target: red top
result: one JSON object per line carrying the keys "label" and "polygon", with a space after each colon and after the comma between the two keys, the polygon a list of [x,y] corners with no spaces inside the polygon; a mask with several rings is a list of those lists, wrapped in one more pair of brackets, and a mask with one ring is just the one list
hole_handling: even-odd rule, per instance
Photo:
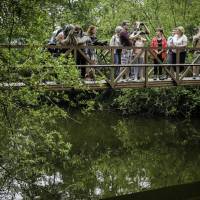
{"label": "red top", "polygon": [[[167,55],[167,50],[166,52],[167,45],[167,41],[163,36],[162,41],[162,50],[163,48],[162,53],[162,59],[165,60]],[[154,37],[151,42],[151,45],[150,46],[154,48],[156,49],[153,49],[152,51],[154,55],[157,55],[155,51],[156,50],[158,50],[156,48],[158,48],[158,44],[157,37]]]}

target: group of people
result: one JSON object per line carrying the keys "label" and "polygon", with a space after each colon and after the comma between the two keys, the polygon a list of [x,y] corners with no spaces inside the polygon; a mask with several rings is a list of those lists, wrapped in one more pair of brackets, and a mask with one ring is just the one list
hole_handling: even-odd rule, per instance
{"label": "group of people", "polygon": [[[139,64],[143,64],[144,62],[144,55],[145,55],[141,48],[144,47],[147,40],[146,38],[149,33],[150,33],[149,30],[145,24],[140,22],[136,22],[133,27],[132,33],[130,35],[129,30],[129,23],[128,21],[124,21],[121,25],[116,27],[115,32],[110,41],[110,46],[115,46],[130,47],[135,46],[133,47],[139,47],[134,49],[135,50],[129,49],[115,49],[114,56],[114,63],[117,64],[123,64],[121,65],[131,64],[131,63],[134,58],[134,63]],[[136,80],[142,78],[143,78],[143,68],[141,67],[131,67],[129,71],[128,68],[121,67],[117,67],[115,71],[115,75],[118,76],[120,72],[125,71],[125,75],[121,77],[121,80],[125,79]]]}
{"label": "group of people", "polygon": [[[143,48],[148,41],[150,41],[151,52],[154,64],[158,64],[154,66],[153,75],[153,79],[156,80],[158,79],[161,80],[168,78],[167,74],[164,72],[163,68],[160,64],[165,62],[169,64],[184,64],[186,57],[186,49],[188,42],[187,36],[184,33],[184,28],[180,26],[172,30],[171,36],[167,38],[165,37],[164,32],[162,28],[157,28],[155,35],[152,39],[149,39],[150,32],[148,28],[145,23],[139,22],[135,22],[130,33],[129,28],[130,25],[128,21],[123,21],[123,23],[115,28],[115,33],[112,37],[110,41],[109,45],[115,47],[120,47],[119,49],[115,48],[114,51],[114,64],[122,64],[122,66],[128,64],[143,64],[145,55]],[[96,34],[97,30],[95,26],[91,25],[85,33],[80,26],[76,26],[69,24],[63,28],[58,29],[54,32],[50,41],[50,44],[71,45],[107,45],[107,41],[98,41]],[[133,67],[129,68],[123,67],[115,67],[115,75],[116,77],[123,71],[124,76],[121,77],[121,80],[138,80],[144,78],[144,67]],[[91,48],[82,49],[87,56],[92,62],[92,63],[97,65],[98,61],[95,49]],[[200,27],[198,32],[193,38],[193,46],[196,48],[200,48]],[[79,51],[77,54],[76,61],[78,65],[86,65],[87,61]],[[91,76],[90,74],[91,70],[90,68],[81,68],[81,77],[86,78]],[[193,78],[196,79],[199,75],[199,67],[193,67]],[[68,49],[53,49],[54,52],[57,56],[61,53],[66,51]],[[199,50],[195,52],[196,59],[195,62],[200,64],[200,52]],[[172,72],[176,72],[176,67],[167,68]],[[180,67],[179,72],[183,71],[185,67]],[[133,48],[122,48],[124,47],[135,47]],[[93,76],[95,71],[92,71]]]}
{"label": "group of people", "polygon": [[[155,80],[159,79],[160,80],[168,79],[168,74],[164,72],[163,68],[160,64],[164,63],[173,64],[184,64],[186,57],[186,48],[188,44],[188,39],[184,32],[184,27],[180,26],[172,30],[172,34],[167,38],[165,37],[164,32],[162,28],[157,28],[155,36],[150,40],[148,36],[150,32],[146,25],[144,23],[138,22],[134,24],[132,33],[129,33],[129,21],[124,21],[121,26],[117,26],[115,30],[115,35],[113,35],[110,41],[110,46],[125,46],[123,47],[131,46],[135,47],[131,50],[127,49],[122,49],[122,51],[115,50],[114,60],[116,64],[130,64],[134,62],[134,64],[144,64],[144,51],[142,51],[142,47],[144,47],[146,42],[149,40],[154,64],[158,64],[153,68],[153,79]],[[125,75],[122,79],[134,80],[143,79],[144,75],[144,67],[131,67],[129,71],[127,68]],[[193,38],[193,47],[200,48],[200,27],[198,32]],[[195,66],[193,69],[193,79],[199,78],[199,66]],[[195,51],[196,63],[200,64],[200,50]],[[168,70],[172,72],[172,73],[176,72],[176,67],[168,67]],[[124,68],[116,68],[115,74],[118,75]],[[182,66],[179,68],[179,72],[183,72],[184,68]]]}
{"label": "group of people", "polygon": [[[103,45],[107,45],[107,41],[100,41],[96,36],[97,29],[96,27],[92,25],[88,28],[87,32],[83,32],[83,30],[80,26],[71,24],[67,25],[66,24],[63,28],[59,27],[57,27],[55,31],[53,33],[51,38],[49,42],[49,45],[56,45],[69,46],[80,45],[84,46],[89,45],[98,45],[102,46]],[[82,49],[81,49],[88,58],[93,64],[97,64],[97,56],[95,50],[96,49],[88,48],[84,48]],[[78,65],[85,65],[87,64],[87,60],[78,50],[75,58],[77,66]],[[81,68],[81,77],[83,78],[87,78],[93,76],[94,76],[94,72],[92,69],[88,68]],[[59,49],[55,48],[49,48],[49,51],[56,57],[60,55],[61,53],[65,53],[68,49],[66,48]]]}

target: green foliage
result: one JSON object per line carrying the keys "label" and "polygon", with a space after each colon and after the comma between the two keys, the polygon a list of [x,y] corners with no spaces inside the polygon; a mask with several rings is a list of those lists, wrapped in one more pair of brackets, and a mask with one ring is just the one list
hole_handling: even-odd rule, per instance
{"label": "green foliage", "polygon": [[84,28],[85,32],[91,23],[98,27],[98,35],[104,38],[110,39],[115,27],[120,24],[123,20],[128,19],[132,25],[137,20],[145,22],[150,27],[152,37],[155,33],[155,27],[163,27],[165,31],[166,35],[170,34],[172,28],[182,25],[186,28],[186,35],[191,36],[194,34],[194,29],[200,25],[198,7],[199,9],[199,0],[181,0],[177,1],[159,0],[146,0],[142,1],[138,0],[133,1],[127,0],[122,2],[118,0],[114,1],[108,0],[102,0],[94,1],[90,0],[68,1],[64,0],[60,1],[55,0],[53,1],[43,1],[39,0],[30,2],[26,0],[21,1],[13,0],[5,1],[7,0],[2,0],[0,4],[0,13],[1,19],[0,24],[2,28],[0,35],[0,42],[16,42],[17,39],[24,39],[31,44],[45,42],[50,38],[51,33],[58,25],[62,26],[71,23],[80,25]]}
{"label": "green foliage", "polygon": [[199,113],[200,103],[199,92],[199,88],[183,87],[178,87],[176,88],[152,89],[134,90],[128,89],[122,90],[120,95],[115,98],[113,105],[121,110],[125,114],[138,114],[145,115],[143,114],[154,115],[162,115],[171,117],[176,116],[189,117],[193,115],[197,115]]}
{"label": "green foliage", "polygon": [[58,184],[43,185],[43,186],[38,185],[38,181],[47,176],[51,177],[59,171],[59,168],[63,168],[66,163],[70,162],[69,155],[71,148],[71,144],[66,139],[68,135],[67,130],[63,131],[57,125],[58,121],[68,118],[68,113],[58,105],[61,99],[69,101],[68,95],[64,93],[57,94],[57,93],[48,91],[48,86],[45,86],[46,81],[51,81],[54,85],[57,83],[61,84],[65,87],[83,88],[79,79],[80,75],[71,56],[66,59],[63,55],[56,59],[52,58],[50,54],[39,48],[33,47],[27,50],[14,50],[10,49],[1,51],[2,58],[0,64],[1,83],[0,98],[0,124],[1,128],[0,135],[1,140],[0,145],[1,152],[0,155],[1,162],[0,167],[0,186],[2,193],[6,192],[10,192],[12,196],[21,191],[23,198],[32,199],[38,196],[42,199],[59,196]]}
{"label": "green foliage", "polygon": [[[8,44],[29,44],[29,48],[21,49],[0,49],[0,150],[0,195],[8,192],[12,193],[10,199],[14,198],[15,194],[20,192],[25,199],[56,199],[67,198],[70,191],[70,199],[77,199],[76,193],[83,194],[80,198],[85,200],[89,196],[96,198],[95,189],[101,188],[104,195],[109,195],[115,190],[120,194],[125,193],[135,186],[137,192],[141,187],[139,183],[144,178],[144,171],[139,169],[143,162],[148,170],[150,162],[145,162],[147,158],[154,162],[154,166],[164,164],[166,158],[172,167],[176,159],[168,155],[163,160],[153,152],[142,156],[138,163],[133,163],[133,160],[141,156],[140,154],[135,154],[122,162],[114,156],[117,152],[96,156],[95,160],[90,159],[94,155],[90,152],[87,157],[79,152],[75,155],[70,151],[73,147],[69,142],[68,128],[64,130],[56,123],[70,117],[68,113],[59,105],[61,98],[67,105],[84,107],[83,112],[93,111],[98,107],[102,107],[101,103],[103,99],[100,93],[93,93],[83,92],[78,95],[73,93],[69,94],[48,91],[48,87],[43,84],[49,81],[53,84],[59,83],[66,87],[85,89],[79,79],[80,75],[72,58],[63,56],[54,59],[44,48],[37,48],[36,44],[46,44],[55,26],[71,23],[80,25],[86,30],[91,23],[97,26],[99,37],[110,39],[116,25],[120,24],[125,19],[129,19],[131,23],[137,20],[144,21],[150,28],[153,36],[155,27],[163,26],[168,34],[173,26],[182,25],[186,27],[186,35],[193,35],[193,28],[199,25],[199,0],[186,1],[164,1],[158,0],[132,1],[128,0],[122,1],[101,0],[95,1],[90,0],[68,1],[64,0],[60,1],[36,0],[32,1],[22,0],[0,0],[0,42]],[[180,115],[186,117],[199,113],[200,101],[199,88],[178,88],[172,89],[124,90],[116,97],[112,105],[120,109],[123,113],[130,114],[147,113],[153,115],[158,114],[168,116],[175,116]],[[128,129],[122,120],[115,127],[117,140],[123,145],[118,148],[127,151],[143,147],[147,148],[157,141],[160,142],[163,137],[161,131],[150,137],[144,134],[144,141],[142,135],[136,134],[134,140],[130,137]],[[187,126],[181,135],[176,135],[178,145],[189,146],[194,143],[190,137],[191,127]],[[145,171],[149,178],[160,177],[155,168],[151,166],[150,170]],[[55,177],[58,172],[64,170],[62,180],[71,180],[64,183],[55,183]],[[44,185],[39,185],[38,181],[45,178],[45,176],[54,177],[54,181]],[[170,175],[175,176],[183,167],[180,163],[185,163],[183,158],[182,162],[176,164],[177,171],[172,171]],[[170,128],[172,135],[166,135],[165,140],[171,144],[174,127]],[[186,169],[184,175],[186,180],[190,180],[191,175]],[[123,179],[126,173],[125,166],[129,166],[127,180]],[[101,145],[90,149],[96,154]],[[103,175],[103,179],[98,179],[98,174]],[[88,149],[81,149],[82,152],[89,152]],[[193,133],[193,138],[198,137],[197,133]],[[167,175],[161,172],[163,179]],[[100,181],[96,186],[92,183]]]}

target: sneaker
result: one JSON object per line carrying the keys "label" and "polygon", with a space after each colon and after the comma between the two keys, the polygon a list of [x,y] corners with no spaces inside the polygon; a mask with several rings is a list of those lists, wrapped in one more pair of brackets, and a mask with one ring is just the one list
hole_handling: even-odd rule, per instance
{"label": "sneaker", "polygon": [[145,78],[144,77],[140,77],[142,78],[139,80],[144,81],[145,81]]}
{"label": "sneaker", "polygon": [[135,74],[130,74],[130,77],[133,81],[135,78]]}
{"label": "sneaker", "polygon": [[153,78],[153,80],[157,80],[157,75],[154,75]]}
{"label": "sneaker", "polygon": [[164,80],[165,79],[163,75],[159,75],[159,80]]}
{"label": "sneaker", "polygon": [[168,79],[168,75],[164,74],[166,75],[163,75],[164,79]]}
{"label": "sneaker", "polygon": [[136,77],[132,76],[128,79],[131,81],[135,79],[135,78]]}
{"label": "sneaker", "polygon": [[191,78],[196,79],[200,79],[200,75],[193,75],[193,77]]}
{"label": "sneaker", "polygon": [[131,79],[128,77],[124,80],[127,82]]}

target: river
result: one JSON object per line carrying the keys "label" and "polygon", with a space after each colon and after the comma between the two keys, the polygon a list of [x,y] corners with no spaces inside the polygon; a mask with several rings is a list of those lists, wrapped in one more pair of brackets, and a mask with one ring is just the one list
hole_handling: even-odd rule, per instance
{"label": "river", "polygon": [[[200,181],[200,124],[198,119],[184,120],[167,119],[156,117],[122,116],[120,113],[107,111],[101,112],[98,111],[85,115],[75,112],[70,115],[70,118],[64,121],[60,121],[56,124],[63,134],[65,142],[70,142],[72,146],[69,155],[64,161],[62,157],[51,163],[55,171],[36,179],[34,183],[37,187],[28,188],[27,184],[22,183],[23,187],[18,187],[16,180],[12,184],[17,188],[25,188],[29,193],[33,190],[36,194],[33,199],[50,200],[83,200],[104,198],[122,195],[171,186]],[[22,200],[23,191],[19,190],[15,195],[15,200]],[[3,200],[12,199],[12,192],[9,197],[4,195]]]}
{"label": "river", "polygon": [[143,117],[122,117],[119,113],[109,112],[96,112],[87,116],[79,114],[75,114],[71,117],[75,120],[69,120],[63,123],[62,127],[68,130],[69,134],[68,138],[72,145],[72,149],[71,153],[73,157],[77,157],[76,167],[62,171],[62,175],[63,181],[72,186],[68,193],[69,197],[76,199],[82,198],[89,199],[95,199],[119,195],[126,194],[169,186],[200,181],[200,172],[199,168],[200,164],[200,127],[199,120],[195,119],[188,121],[170,119]]}

